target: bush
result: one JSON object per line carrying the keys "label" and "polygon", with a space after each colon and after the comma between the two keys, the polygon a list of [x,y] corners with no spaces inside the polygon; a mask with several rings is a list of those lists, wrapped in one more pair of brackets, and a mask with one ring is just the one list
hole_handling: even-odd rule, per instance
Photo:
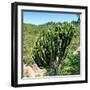
{"label": "bush", "polygon": [[64,60],[62,68],[60,74],[63,75],[79,75],[80,73],[80,53],[76,55],[70,55]]}

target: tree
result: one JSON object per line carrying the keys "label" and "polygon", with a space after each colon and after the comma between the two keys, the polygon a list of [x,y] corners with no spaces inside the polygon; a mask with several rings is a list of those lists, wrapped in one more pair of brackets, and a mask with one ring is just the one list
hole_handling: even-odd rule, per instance
{"label": "tree", "polygon": [[77,22],[80,23],[80,14],[77,14],[77,18],[78,18]]}
{"label": "tree", "polygon": [[45,68],[45,69],[50,71],[49,75],[58,75],[58,70],[61,68],[59,68],[61,64],[61,61],[64,60],[65,56],[66,57],[68,49],[68,45],[69,46],[71,41],[74,34],[74,26],[72,24],[68,23],[63,23],[61,24],[56,26],[52,29],[50,29],[46,32],[44,32],[40,33],[40,34],[35,43],[33,47],[32,53],[32,57],[37,65],[41,68]]}

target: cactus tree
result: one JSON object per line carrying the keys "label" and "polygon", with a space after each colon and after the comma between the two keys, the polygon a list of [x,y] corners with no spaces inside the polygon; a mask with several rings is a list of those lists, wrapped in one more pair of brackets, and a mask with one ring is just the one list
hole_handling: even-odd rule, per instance
{"label": "cactus tree", "polygon": [[49,75],[58,75],[58,71],[59,67],[61,64],[61,62],[65,57],[67,53],[66,53],[68,49],[68,47],[72,39],[74,32],[74,28],[72,24],[68,23],[63,23],[57,26],[55,26],[55,28],[47,30],[47,32],[44,32],[40,33],[40,34],[36,41],[32,51],[32,56],[35,62],[38,66],[46,69],[47,71],[49,68],[50,72]]}

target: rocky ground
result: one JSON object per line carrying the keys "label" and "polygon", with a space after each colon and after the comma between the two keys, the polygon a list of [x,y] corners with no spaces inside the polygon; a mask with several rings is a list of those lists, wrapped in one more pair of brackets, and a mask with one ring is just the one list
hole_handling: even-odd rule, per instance
{"label": "rocky ground", "polygon": [[24,78],[35,77],[40,77],[44,76],[44,75],[46,71],[45,69],[41,69],[35,64],[31,65],[33,66],[28,66],[24,64],[23,67],[23,76]]}

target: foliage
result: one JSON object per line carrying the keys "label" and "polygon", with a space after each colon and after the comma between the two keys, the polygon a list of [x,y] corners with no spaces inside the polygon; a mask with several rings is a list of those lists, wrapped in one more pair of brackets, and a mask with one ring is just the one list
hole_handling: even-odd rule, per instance
{"label": "foliage", "polygon": [[61,71],[60,72],[61,75],[76,75],[80,74],[80,53],[76,55],[74,55],[68,56],[64,61],[62,64],[63,64],[62,67]]}
{"label": "foliage", "polygon": [[[56,41],[61,40],[59,37],[59,33],[62,32],[66,34],[67,33],[67,29],[61,30],[60,32],[59,28],[63,27],[68,23],[62,23],[60,22],[56,23],[52,22],[48,22],[48,23],[40,25],[27,24],[23,24],[23,38],[22,36],[23,40],[23,60],[24,64],[32,66],[30,65],[32,65],[36,63],[37,64],[33,58],[32,57],[34,56],[33,52],[34,54],[34,49],[36,46],[36,42],[39,41],[39,42],[42,41],[43,45],[40,46],[44,46],[46,47],[48,45],[46,52],[44,47],[40,47],[43,48],[44,48],[44,53],[46,53],[47,57],[46,57],[49,64],[48,64],[44,66],[40,64],[41,65],[37,65],[41,68],[42,70],[42,68],[47,70],[47,73],[44,75],[47,76],[49,75],[54,71],[50,69],[50,59],[52,62],[51,55],[54,57],[53,60],[56,60],[55,56],[54,55],[54,54],[58,56],[58,53],[57,52],[59,48],[59,46],[58,43],[59,43],[60,44],[59,42],[57,43],[55,43]],[[73,22],[69,23],[70,26],[73,25],[75,29],[74,34],[74,36],[70,39],[72,39],[69,45],[68,44],[65,50],[65,51],[69,51],[66,53],[65,54],[64,49],[63,51],[65,55],[64,56],[62,54],[62,59],[60,63],[63,65],[61,67],[59,63],[59,66],[56,68],[58,68],[57,72],[59,72],[56,74],[61,75],[73,75],[80,74],[80,53],[76,54],[78,55],[73,55],[73,53],[79,46],[80,48],[80,22],[75,21],[71,21]],[[53,53],[52,50],[51,44],[52,40],[53,42],[52,46],[54,45],[53,49]],[[42,40],[43,35],[45,40]],[[54,38],[58,38],[56,39],[54,41]],[[55,48],[56,50],[56,51],[54,50]],[[53,54],[51,54],[52,51]],[[65,35],[60,35],[63,36]],[[43,44],[46,43],[45,45]],[[53,39],[52,37],[53,35]],[[42,55],[41,53],[40,55]],[[60,50],[61,52],[61,49]],[[64,57],[65,56],[65,59]]]}
{"label": "foliage", "polygon": [[54,29],[49,29],[47,30],[49,31],[40,33],[39,37],[37,39],[36,44],[35,42],[32,52],[33,50],[32,56],[36,64],[41,68],[51,69],[50,70],[51,73],[48,75],[57,75],[58,73],[58,69],[60,68],[58,68],[61,63],[61,62],[65,57],[66,56],[68,47],[71,41],[74,34],[75,29],[73,25],[70,23],[65,23],[67,22],[63,23],[59,25],[54,27]]}

